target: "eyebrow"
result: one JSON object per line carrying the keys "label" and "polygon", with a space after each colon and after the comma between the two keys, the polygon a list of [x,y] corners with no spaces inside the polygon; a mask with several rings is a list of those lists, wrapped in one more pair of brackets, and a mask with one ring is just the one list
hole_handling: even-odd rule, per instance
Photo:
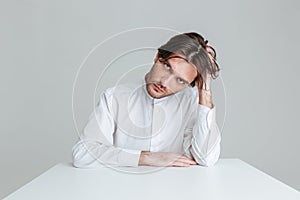
{"label": "eyebrow", "polygon": [[[178,56],[174,57],[176,56],[172,57],[171,57],[166,60],[163,61],[166,62],[172,69],[174,71],[172,66],[168,61],[169,59],[174,58],[181,58],[185,60],[184,58]],[[181,77],[178,76],[176,77],[182,79],[185,83],[190,84],[188,81]]]}

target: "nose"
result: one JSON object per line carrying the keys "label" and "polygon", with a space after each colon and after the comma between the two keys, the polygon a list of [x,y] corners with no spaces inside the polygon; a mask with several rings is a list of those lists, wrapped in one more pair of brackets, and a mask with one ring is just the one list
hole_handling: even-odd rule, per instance
{"label": "nose", "polygon": [[172,78],[172,74],[168,74],[168,76],[166,73],[165,75],[161,77],[161,84],[165,87],[169,88],[171,84]]}

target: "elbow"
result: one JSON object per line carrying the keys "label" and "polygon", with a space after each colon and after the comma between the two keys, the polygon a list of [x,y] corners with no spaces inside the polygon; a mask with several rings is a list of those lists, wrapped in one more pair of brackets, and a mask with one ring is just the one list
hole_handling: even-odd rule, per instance
{"label": "elbow", "polygon": [[82,146],[82,144],[78,143],[72,148],[72,154],[73,166],[77,168],[94,168],[96,163],[97,163],[97,160],[93,158],[85,147]]}
{"label": "elbow", "polygon": [[85,165],[84,164],[79,161],[81,160],[77,160],[73,159],[73,167],[78,168],[85,168]]}
{"label": "elbow", "polygon": [[77,168],[86,168],[87,166],[85,162],[84,161],[84,157],[83,152],[79,152],[81,151],[77,148],[74,149],[73,147],[72,154],[73,166]]}
{"label": "elbow", "polygon": [[201,158],[203,159],[195,159],[196,161],[200,166],[209,167],[213,166],[217,163],[218,159],[219,158],[211,159],[205,159]]}
{"label": "elbow", "polygon": [[192,147],[191,149],[191,154],[192,154],[194,159],[200,166],[209,167],[214,166],[217,162],[219,159],[220,151],[215,151],[211,152],[208,154],[204,154],[204,155],[197,151],[195,151]]}
{"label": "elbow", "polygon": [[73,166],[77,168],[86,168],[87,166],[83,159],[79,155],[75,154],[73,154]]}
{"label": "elbow", "polygon": [[73,167],[78,168],[84,168],[82,169],[87,168],[93,168],[93,167],[83,162],[81,161],[83,160],[73,160]]}

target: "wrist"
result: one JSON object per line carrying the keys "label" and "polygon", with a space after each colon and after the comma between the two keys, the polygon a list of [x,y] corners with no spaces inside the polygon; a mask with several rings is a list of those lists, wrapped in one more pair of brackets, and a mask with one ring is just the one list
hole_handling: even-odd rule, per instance
{"label": "wrist", "polygon": [[212,97],[211,90],[200,89],[199,92],[199,104],[200,104],[209,108],[212,109],[213,107]]}
{"label": "wrist", "polygon": [[207,107],[210,109],[212,109],[214,106],[212,102],[210,103],[205,103],[199,102],[199,105]]}
{"label": "wrist", "polygon": [[140,155],[139,161],[138,165],[148,165],[148,162],[147,161],[149,157],[151,154],[151,152],[147,151],[142,151]]}

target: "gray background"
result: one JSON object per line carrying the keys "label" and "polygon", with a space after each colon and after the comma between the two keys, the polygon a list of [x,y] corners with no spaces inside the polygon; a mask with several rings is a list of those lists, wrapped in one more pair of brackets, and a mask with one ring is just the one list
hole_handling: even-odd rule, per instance
{"label": "gray background", "polygon": [[[181,32],[196,31],[202,34],[214,45],[217,50],[227,97],[225,101],[220,79],[215,82],[214,98],[219,110],[218,123],[221,124],[226,110],[226,120],[222,135],[222,158],[239,158],[300,191],[300,174],[298,114],[300,110],[299,79],[298,52],[300,30],[298,24],[300,4],[297,0],[267,1],[250,0],[244,1],[173,1],[165,2],[153,0],[148,2],[136,1],[110,1],[106,2],[96,1],[20,0],[1,0],[0,5],[0,88],[1,102],[0,107],[1,133],[0,148],[0,198],[4,197],[59,162],[71,162],[71,148],[77,138],[72,111],[72,89],[78,68],[88,54],[98,43],[119,32],[138,27],[161,27],[173,29]],[[118,49],[113,43],[99,50],[90,60],[78,80],[74,96],[74,106],[79,130],[81,129],[93,107],[92,92],[84,89],[97,85],[95,78],[99,75],[96,66],[103,70],[106,61],[118,55],[121,50],[131,49],[132,34],[128,40],[124,40]],[[171,32],[158,34],[148,31],[136,37],[137,45],[142,41],[148,41],[144,45],[164,43]],[[153,61],[153,51],[143,51],[137,63]],[[100,83],[98,89],[110,85],[104,81]],[[116,77],[107,77],[110,81]]]}

